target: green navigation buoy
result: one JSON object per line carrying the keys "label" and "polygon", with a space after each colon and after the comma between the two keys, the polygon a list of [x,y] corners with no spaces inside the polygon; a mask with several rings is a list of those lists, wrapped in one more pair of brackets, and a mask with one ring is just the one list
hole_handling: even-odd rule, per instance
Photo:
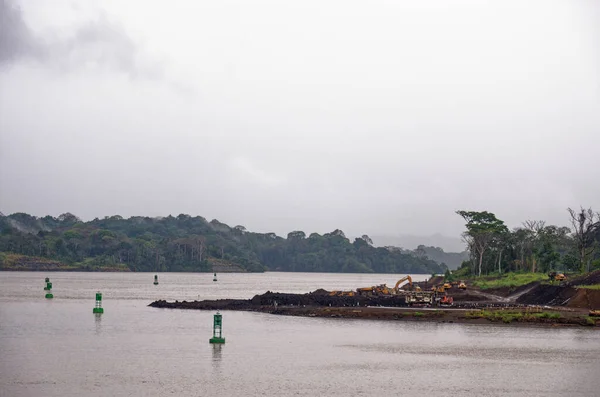
{"label": "green navigation buoy", "polygon": [[217,281],[217,277],[215,272],[214,274],[213,281],[216,282]]}
{"label": "green navigation buoy", "polygon": [[99,292],[97,292],[96,295],[96,299],[95,306],[93,309],[93,313],[100,314],[101,314],[104,312],[102,306],[102,294]]}
{"label": "green navigation buoy", "polygon": [[44,291],[45,289],[47,292],[48,288],[47,283],[51,282],[50,281],[50,280],[47,276],[45,279],[46,286],[44,287]]}
{"label": "green navigation buoy", "polygon": [[152,284],[157,285],[159,284],[158,280],[158,276],[156,275],[154,275],[154,283]]}
{"label": "green navigation buoy", "polygon": [[222,333],[222,315],[218,312],[214,315],[213,332],[213,337],[208,341],[212,344],[224,344],[225,342],[225,338],[223,338]]}
{"label": "green navigation buoy", "polygon": [[49,280],[48,282],[47,280],[45,290],[48,291],[45,296],[45,298],[50,299],[54,298],[53,297],[53,295],[51,291],[52,289],[52,284]]}

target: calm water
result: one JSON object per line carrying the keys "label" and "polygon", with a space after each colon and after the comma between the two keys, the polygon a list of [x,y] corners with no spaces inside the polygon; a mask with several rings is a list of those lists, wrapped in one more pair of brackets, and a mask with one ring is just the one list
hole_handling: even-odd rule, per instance
{"label": "calm water", "polygon": [[[600,332],[588,329],[514,328],[504,326],[414,323],[284,317],[258,313],[223,312],[225,346],[212,346],[207,342],[212,333],[212,312],[173,310],[151,308],[146,305],[155,299],[248,298],[268,290],[284,292],[307,292],[317,288],[338,289],[384,283],[392,285],[399,276],[284,273],[247,274],[221,274],[216,284],[208,274],[159,273],[159,286],[152,285],[153,274],[0,272],[0,396],[281,396],[441,395],[498,396],[598,396],[600,371]],[[92,314],[96,289],[103,291],[105,313],[99,316]],[[51,277],[55,299],[44,300],[43,278]]]}

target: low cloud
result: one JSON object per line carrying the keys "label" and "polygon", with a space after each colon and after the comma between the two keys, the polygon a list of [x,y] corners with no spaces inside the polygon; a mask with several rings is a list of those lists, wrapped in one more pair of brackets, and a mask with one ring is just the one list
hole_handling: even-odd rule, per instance
{"label": "low cloud", "polygon": [[248,158],[239,156],[232,159],[230,164],[232,168],[234,178],[240,181],[245,181],[258,186],[267,187],[274,187],[279,186],[285,183],[285,178],[274,170],[266,170],[260,168]]}

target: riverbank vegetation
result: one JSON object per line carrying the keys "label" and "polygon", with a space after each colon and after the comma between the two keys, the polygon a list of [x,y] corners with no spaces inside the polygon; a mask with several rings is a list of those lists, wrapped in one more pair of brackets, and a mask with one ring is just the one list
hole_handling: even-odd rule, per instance
{"label": "riverbank vegetation", "polygon": [[476,286],[483,290],[488,289],[502,288],[506,287],[512,289],[534,282],[540,282],[549,280],[548,276],[542,273],[514,273],[507,273],[500,276],[484,276],[472,279],[472,285]]}
{"label": "riverbank vegetation", "polygon": [[576,288],[583,288],[596,290],[600,290],[600,284],[596,284],[592,285],[581,285]]}
{"label": "riverbank vegetation", "polygon": [[[458,277],[493,275],[501,275],[505,273],[546,273],[552,271],[579,273],[589,272],[600,268],[600,214],[590,209],[573,210],[569,208],[565,218],[570,223],[570,227],[551,225],[547,225],[545,221],[537,220],[525,220],[521,226],[511,230],[493,213],[485,211],[456,211],[466,222],[463,238],[467,245],[470,258],[466,260],[455,274]],[[493,286],[518,286],[530,276],[533,282],[537,276],[517,275],[495,279],[483,279],[480,283],[481,288]]]}
{"label": "riverbank vegetation", "polygon": [[340,229],[322,235],[314,233],[307,236],[303,231],[292,231],[284,238],[272,233],[254,233],[239,225],[231,227],[216,220],[209,221],[199,216],[181,215],[154,218],[146,217],[133,217],[126,219],[117,215],[85,222],[69,212],[58,217],[47,216],[39,218],[22,212],[0,217],[0,252],[21,255],[17,261],[0,258],[0,269],[13,269],[17,262],[22,270],[29,262],[31,269],[41,268],[40,259],[55,261],[64,266],[87,270],[127,269],[135,271],[211,271],[215,266],[236,268],[242,271],[263,271],[267,270],[317,272],[442,273],[447,268],[424,256],[413,254],[394,247],[374,247],[370,238],[365,235],[351,242]]}
{"label": "riverbank vegetation", "polygon": [[497,322],[510,323],[514,321],[531,322],[539,322],[540,319],[549,319],[556,320],[561,318],[561,314],[557,312],[550,312],[546,311],[537,313],[533,313],[520,311],[500,310],[477,310],[466,312],[465,317],[471,319],[483,318],[493,322]]}

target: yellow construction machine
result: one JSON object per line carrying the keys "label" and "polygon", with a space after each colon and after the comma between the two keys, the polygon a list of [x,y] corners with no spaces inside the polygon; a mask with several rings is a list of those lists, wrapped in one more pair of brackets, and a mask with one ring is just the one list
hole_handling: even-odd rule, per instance
{"label": "yellow construction machine", "polygon": [[390,288],[388,288],[386,284],[382,284],[378,286],[375,286],[373,290],[376,295],[390,295],[392,292]]}
{"label": "yellow construction machine", "polygon": [[329,296],[355,296],[355,292],[353,291],[342,291],[334,290],[336,291],[331,291],[329,294]]}
{"label": "yellow construction machine", "polygon": [[467,288],[466,283],[465,285],[464,281],[461,281],[458,286],[459,289],[466,290]]}
{"label": "yellow construction machine", "polygon": [[447,282],[443,284],[444,289],[451,289],[452,287],[453,286],[449,283]]}
{"label": "yellow construction machine", "polygon": [[556,281],[562,282],[562,281],[566,280],[566,276],[562,273],[558,273],[554,271],[548,273],[548,276],[551,282]]}
{"label": "yellow construction machine", "polygon": [[359,288],[356,289],[356,294],[363,296],[370,296],[393,295],[397,295],[400,290],[400,284],[405,281],[408,281],[410,291],[419,292],[423,290],[417,285],[413,285],[411,276],[408,275],[398,280],[393,288],[388,287],[386,284],[383,284],[375,286]]}
{"label": "yellow construction machine", "polygon": [[[399,287],[401,283],[408,280],[409,286],[409,290],[413,291],[413,284],[412,279],[410,275],[408,275],[398,280],[393,289],[396,293],[399,291]],[[414,290],[418,292],[422,290],[421,289],[418,285],[414,287]]]}
{"label": "yellow construction machine", "polygon": [[356,293],[361,296],[372,296],[374,293],[376,287],[374,286],[370,287],[357,288]]}

